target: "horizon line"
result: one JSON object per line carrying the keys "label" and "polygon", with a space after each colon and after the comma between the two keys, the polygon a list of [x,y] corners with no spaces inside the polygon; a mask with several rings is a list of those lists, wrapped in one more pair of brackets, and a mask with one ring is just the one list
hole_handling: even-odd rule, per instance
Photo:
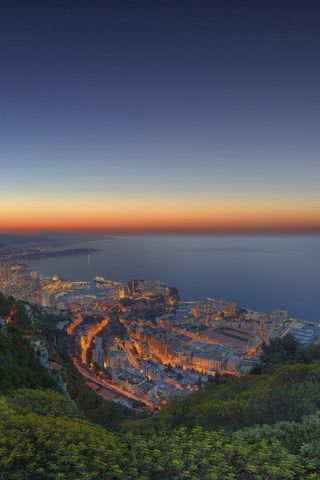
{"label": "horizon line", "polygon": [[271,234],[320,234],[320,225],[312,227],[301,226],[299,227],[290,226],[278,227],[280,226],[273,227],[269,226],[264,228],[262,227],[240,227],[218,228],[208,228],[202,227],[193,228],[189,227],[165,228],[160,228],[156,227],[152,228],[122,228],[118,229],[98,228],[42,228],[38,228],[34,227],[30,228],[10,228],[0,229],[0,234],[28,234],[61,233],[96,234],[112,234],[116,235],[147,234],[179,234],[183,235],[198,234]]}

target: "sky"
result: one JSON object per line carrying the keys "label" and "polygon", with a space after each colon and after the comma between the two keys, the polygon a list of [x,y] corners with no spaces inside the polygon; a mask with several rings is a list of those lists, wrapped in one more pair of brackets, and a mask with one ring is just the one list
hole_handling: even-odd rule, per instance
{"label": "sky", "polygon": [[59,230],[110,231],[320,231],[320,61],[319,3],[315,1],[285,1],[119,0],[35,1],[1,0],[0,9],[0,229],[4,231]]}

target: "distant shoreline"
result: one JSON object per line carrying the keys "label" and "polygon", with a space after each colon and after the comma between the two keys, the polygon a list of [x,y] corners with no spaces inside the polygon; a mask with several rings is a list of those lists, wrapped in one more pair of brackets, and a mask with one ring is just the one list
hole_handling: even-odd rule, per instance
{"label": "distant shoreline", "polygon": [[99,250],[92,248],[77,248],[75,249],[68,249],[53,251],[35,252],[31,252],[23,254],[19,253],[20,254],[14,254],[10,257],[16,260],[35,260],[45,258],[51,258],[63,256],[73,256],[78,255],[89,254],[97,252]]}

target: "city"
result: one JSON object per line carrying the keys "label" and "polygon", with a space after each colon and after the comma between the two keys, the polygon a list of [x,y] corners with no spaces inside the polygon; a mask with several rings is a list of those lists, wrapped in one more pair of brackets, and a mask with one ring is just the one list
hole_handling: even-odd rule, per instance
{"label": "city", "polygon": [[290,317],[286,310],[275,310],[268,314],[240,307],[221,298],[207,298],[201,301],[190,301],[180,300],[178,290],[159,281],[145,280],[131,280],[126,284],[97,276],[91,282],[78,280],[65,280],[56,275],[44,275],[39,272],[30,270],[26,264],[15,261],[10,257],[3,255],[0,261],[0,291],[19,299],[40,306],[48,312],[63,314],[65,319],[56,326],[68,337],[68,351],[74,365],[88,386],[102,397],[134,410],[152,412],[165,406],[170,399],[187,395],[196,391],[218,374],[238,376],[251,371],[258,364],[262,346],[272,338],[282,337],[290,333],[304,344],[316,342],[320,334],[320,329],[316,323],[301,321]]}
{"label": "city", "polygon": [[0,127],[0,480],[320,480],[320,107],[320,2],[177,0],[77,0],[0,0]]}

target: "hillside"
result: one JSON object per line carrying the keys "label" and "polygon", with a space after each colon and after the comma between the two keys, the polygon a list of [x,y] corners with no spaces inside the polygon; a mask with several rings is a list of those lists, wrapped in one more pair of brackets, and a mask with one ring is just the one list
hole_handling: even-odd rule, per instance
{"label": "hillside", "polygon": [[55,386],[52,379],[36,360],[34,352],[30,346],[30,342],[22,337],[20,332],[14,327],[8,327],[5,329],[0,327],[0,393],[4,394],[13,388],[17,388],[28,387],[33,388],[42,387],[46,388]]}
{"label": "hillside", "polygon": [[302,347],[292,337],[288,336],[283,339],[273,340],[270,345],[265,347],[261,365],[253,374],[239,377],[223,376],[218,377],[203,387],[201,391],[180,400],[173,400],[159,415],[143,420],[132,422],[126,422],[126,426],[135,430],[142,431],[152,428],[166,428],[174,426],[186,426],[191,427],[200,426],[208,430],[221,430],[230,431],[257,424],[273,424],[282,420],[299,421],[303,416],[315,413],[320,406],[320,345],[314,345],[307,347]]}
{"label": "hillside", "polygon": [[[58,392],[58,387],[50,373],[40,365],[30,345],[30,324],[27,339],[23,329],[14,324],[0,328],[0,480],[108,480],[160,480],[164,478],[176,480],[315,480],[320,479],[320,417],[318,411],[320,407],[320,346],[302,347],[289,337],[272,342],[265,350],[261,366],[254,374],[241,377],[218,377],[199,392],[186,399],[174,401],[158,415],[144,419],[130,419],[126,412],[120,412],[115,405],[111,406],[85,387],[66,362],[62,369],[69,393],[74,401]],[[53,348],[51,353],[58,354]]]}
{"label": "hillside", "polygon": [[186,479],[223,480],[251,480],[318,479],[320,419],[318,415],[307,417],[300,423],[281,422],[273,426],[254,427],[231,434],[220,432],[209,432],[199,427],[191,429],[182,427],[160,432],[153,431],[146,434],[123,433],[113,434],[101,427],[84,420],[65,398],[51,391],[19,390],[13,394],[0,397],[0,466],[2,479],[23,479],[30,480],[55,479],[100,480],[108,479],[135,480]]}

